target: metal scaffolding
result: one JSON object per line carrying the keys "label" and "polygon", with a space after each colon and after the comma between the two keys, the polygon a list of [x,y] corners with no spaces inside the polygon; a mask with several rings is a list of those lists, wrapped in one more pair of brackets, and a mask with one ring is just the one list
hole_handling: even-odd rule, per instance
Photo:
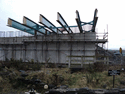
{"label": "metal scaffolding", "polygon": [[[57,27],[53,24],[46,18],[42,15],[40,13],[39,20],[39,24],[35,22],[24,16],[23,19],[23,23],[18,22],[10,18],[8,20],[8,26],[21,30],[20,33],[16,34],[18,32],[9,32],[9,37],[7,34],[8,32],[0,32],[1,33],[0,40],[1,56],[0,54],[1,60],[5,60],[6,58],[11,59],[9,58],[17,59],[17,60],[21,58],[24,62],[29,61],[32,59],[36,62],[40,62],[45,63],[49,62],[54,63],[64,63],[69,64],[69,68],[73,64],[77,65],[78,63],[82,68],[84,63],[85,64],[92,63],[99,61],[97,62],[106,62],[104,61],[98,60],[98,53],[100,53],[97,48],[99,48],[99,44],[103,44],[101,48],[103,49],[103,45],[108,41],[107,37],[108,33],[103,34],[102,33],[102,38],[100,38],[101,35],[98,35],[95,30],[96,25],[98,17],[97,16],[97,9],[95,9],[93,21],[89,22],[83,22],[80,20],[80,16],[78,11],[76,11],[76,15],[77,15],[76,19],[77,25],[75,26],[69,26],[62,16],[58,11],[57,16],[57,21],[61,26],[62,27]],[[105,54],[102,55],[105,57]],[[86,29],[89,28],[89,30]]]}

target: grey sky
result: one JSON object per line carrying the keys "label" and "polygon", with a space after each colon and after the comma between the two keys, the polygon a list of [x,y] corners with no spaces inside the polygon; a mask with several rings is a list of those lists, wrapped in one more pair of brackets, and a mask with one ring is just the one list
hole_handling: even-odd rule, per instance
{"label": "grey sky", "polygon": [[54,25],[59,26],[61,26],[56,22],[57,18],[57,12],[60,12],[68,24],[69,25],[76,25],[76,21],[75,20],[76,16],[75,11],[78,10],[80,14],[81,20],[85,22],[88,22],[93,20],[93,17],[95,8],[99,9],[98,10],[98,20],[96,28],[97,28],[98,33],[104,32],[104,28],[106,33],[107,31],[107,23],[108,25],[108,40],[109,40],[108,44],[108,48],[111,49],[119,49],[119,47],[123,47],[121,48],[125,49],[124,25],[125,19],[125,15],[124,11],[125,9],[124,0],[0,0],[0,31],[19,31],[17,30],[6,26],[7,24],[7,20],[9,17],[22,23],[22,19],[24,15],[25,16],[31,19],[36,22],[40,21],[39,20],[39,14],[41,14],[43,15],[53,23]]}

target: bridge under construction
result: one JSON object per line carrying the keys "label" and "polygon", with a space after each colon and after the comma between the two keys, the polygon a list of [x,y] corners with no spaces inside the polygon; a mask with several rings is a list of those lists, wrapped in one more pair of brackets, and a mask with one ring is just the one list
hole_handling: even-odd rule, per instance
{"label": "bridge under construction", "polygon": [[[104,62],[104,63],[108,62],[108,57],[103,54],[99,55],[97,49],[99,45],[104,45],[108,40],[108,33],[101,34],[99,35],[96,31],[96,24],[98,19],[97,14],[98,10],[96,9],[95,8],[93,20],[89,22],[82,22],[80,18],[80,15],[78,11],[76,11],[76,26],[69,26],[62,16],[58,11],[57,16],[57,21],[60,25],[60,27],[57,27],[53,24],[45,17],[41,14],[39,16],[39,23],[37,23],[28,18],[24,16],[23,19],[23,23],[21,23],[10,18],[8,18],[8,26],[30,34],[30,36],[10,37],[0,37],[0,60],[5,61],[6,59],[10,59],[13,58],[14,60],[18,60],[22,59],[25,62],[33,60],[34,62],[47,63],[52,63],[69,64],[69,68],[73,64],[79,64],[82,68],[83,64],[85,64],[97,62]],[[103,58],[100,60],[96,59],[99,57]]]}

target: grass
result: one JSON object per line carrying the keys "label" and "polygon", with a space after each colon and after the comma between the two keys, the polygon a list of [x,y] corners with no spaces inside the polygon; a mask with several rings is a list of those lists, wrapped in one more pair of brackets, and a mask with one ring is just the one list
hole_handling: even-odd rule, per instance
{"label": "grass", "polygon": [[[10,73],[7,75],[0,75],[0,93],[4,92],[16,91],[20,92],[24,91],[28,91],[27,87],[31,85],[28,84],[27,86],[25,83],[20,82],[17,80],[20,76],[20,72],[17,70],[22,69],[22,70],[24,69],[29,75],[24,79],[31,79],[35,78],[39,79],[43,82],[47,84],[52,84],[57,86],[64,85],[68,85],[70,89],[71,88],[80,88],[87,87],[91,89],[103,88],[106,89],[111,89],[113,85],[112,82],[113,82],[113,78],[112,76],[108,76],[108,70],[117,70],[122,68],[120,67],[125,67],[125,66],[118,65],[114,66],[110,65],[105,65],[101,66],[100,64],[90,65],[85,65],[82,71],[71,73],[69,68],[46,68],[42,65],[40,65],[37,63],[34,64],[32,59],[32,65],[30,61],[30,63],[24,63],[26,64],[19,62],[12,61],[10,62],[5,64],[6,67],[4,68],[3,69],[1,64],[0,67],[0,74],[5,73]],[[125,81],[125,73],[123,72],[120,73],[122,74],[115,76],[115,88],[119,87],[123,87],[125,86],[120,83],[121,81]],[[42,88],[38,88],[40,87],[35,86],[36,90],[42,93],[42,92],[46,91]],[[25,66],[27,65],[28,67]],[[104,68],[99,68],[102,67]],[[53,66],[52,64],[51,66]]]}

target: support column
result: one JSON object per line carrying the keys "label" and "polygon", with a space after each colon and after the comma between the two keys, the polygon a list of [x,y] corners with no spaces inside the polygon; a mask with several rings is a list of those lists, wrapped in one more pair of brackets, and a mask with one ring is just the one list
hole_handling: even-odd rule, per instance
{"label": "support column", "polygon": [[47,61],[48,51],[48,44],[46,38],[45,40],[46,47],[45,52],[45,63],[49,62]]}
{"label": "support column", "polygon": [[109,57],[107,55],[107,64],[109,64]]}
{"label": "support column", "polygon": [[34,41],[34,51],[33,49],[34,53],[35,56],[33,57],[35,58],[34,61],[38,61],[37,54],[37,47],[36,38]]}
{"label": "support column", "polygon": [[14,59],[14,45],[12,43],[11,47],[12,45],[12,59]]}
{"label": "support column", "polygon": [[23,62],[26,62],[26,44],[24,44],[23,47]]}
{"label": "support column", "polygon": [[41,55],[41,61],[43,64],[43,35],[42,37],[41,47],[41,49],[42,47],[41,52],[42,57]]}
{"label": "support column", "polygon": [[[60,62],[60,41],[57,41],[56,44],[56,48],[57,52],[56,50],[57,60],[58,65]],[[57,35],[57,39],[59,40],[59,35]]]}
{"label": "support column", "polygon": [[37,31],[35,29],[35,37],[37,40]]}
{"label": "support column", "polygon": [[58,59],[58,63],[60,63],[60,42],[58,40],[57,45],[57,53]]}
{"label": "support column", "polygon": [[81,56],[81,69],[83,66],[83,56]]}
{"label": "support column", "polygon": [[7,59],[7,46],[5,44],[3,50],[4,48],[4,52],[5,60]]}
{"label": "support column", "polygon": [[104,64],[106,64],[107,59],[108,58],[104,57]]}
{"label": "support column", "polygon": [[71,63],[72,53],[72,37],[71,35],[71,40],[69,44],[70,44],[70,49],[69,62],[69,69],[71,67]]}
{"label": "support column", "polygon": [[[83,62],[85,65],[85,49],[86,51],[85,46],[85,32],[84,35],[84,39],[83,46],[84,50],[83,55]],[[82,69],[83,67],[83,63],[81,67]]]}

